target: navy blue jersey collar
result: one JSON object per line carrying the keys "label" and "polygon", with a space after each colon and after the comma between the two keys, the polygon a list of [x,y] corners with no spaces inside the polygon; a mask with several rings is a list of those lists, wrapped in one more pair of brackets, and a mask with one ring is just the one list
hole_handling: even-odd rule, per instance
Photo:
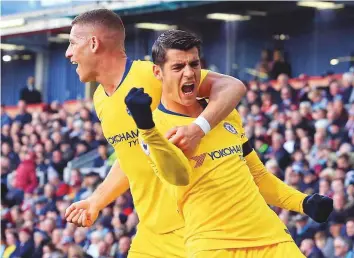
{"label": "navy blue jersey collar", "polygon": [[123,76],[120,83],[119,84],[117,88],[118,89],[124,81],[130,70],[133,63],[133,60],[132,60],[128,58],[127,58],[126,62],[125,69]]}
{"label": "navy blue jersey collar", "polygon": [[162,105],[161,101],[158,107],[159,110],[165,113],[173,115],[185,117],[189,117],[189,116],[182,114],[171,111],[165,108],[163,104]]}
{"label": "navy blue jersey collar", "polygon": [[[165,113],[178,116],[187,117],[191,117],[183,114],[182,114],[171,111],[165,108],[163,104],[162,105],[161,101],[158,107],[159,110]],[[198,100],[198,101],[201,105],[203,108],[204,109],[206,108],[207,104],[206,100],[204,99],[200,99],[202,100]]]}
{"label": "navy blue jersey collar", "polygon": [[[115,91],[116,92],[121,85],[123,83],[127,76],[130,71],[131,68],[133,63],[133,60],[132,60],[128,58],[127,57],[125,68],[124,73],[120,82]],[[105,92],[105,93],[107,96],[109,95]]]}

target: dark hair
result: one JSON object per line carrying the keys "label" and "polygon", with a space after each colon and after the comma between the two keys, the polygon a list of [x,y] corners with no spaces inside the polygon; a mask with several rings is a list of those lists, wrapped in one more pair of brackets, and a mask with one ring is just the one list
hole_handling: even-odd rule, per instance
{"label": "dark hair", "polygon": [[338,158],[338,159],[342,158],[346,160],[345,161],[349,162],[350,158],[348,154],[344,153],[345,154],[341,154]]}
{"label": "dark hair", "polygon": [[157,65],[163,65],[166,60],[166,50],[170,49],[185,50],[189,50],[195,47],[198,49],[198,53],[200,54],[200,46],[202,42],[197,36],[192,33],[180,30],[168,30],[159,36],[155,42],[152,48],[152,56],[153,62]]}
{"label": "dark hair", "polygon": [[112,11],[107,9],[97,9],[89,11],[83,13],[79,15],[72,21],[72,25],[79,24],[85,24],[92,23],[90,24],[100,25],[106,28],[120,32],[124,38],[125,34],[125,30],[124,25],[119,15]]}

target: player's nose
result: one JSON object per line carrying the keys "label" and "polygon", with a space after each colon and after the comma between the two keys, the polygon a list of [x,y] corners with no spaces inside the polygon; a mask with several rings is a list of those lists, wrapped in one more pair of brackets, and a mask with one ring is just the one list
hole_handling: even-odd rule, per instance
{"label": "player's nose", "polygon": [[69,46],[66,51],[65,53],[65,57],[67,58],[71,58],[72,56],[72,54],[71,47]]}
{"label": "player's nose", "polygon": [[184,69],[184,75],[185,77],[190,78],[194,76],[194,71],[192,67],[188,65],[186,65]]}

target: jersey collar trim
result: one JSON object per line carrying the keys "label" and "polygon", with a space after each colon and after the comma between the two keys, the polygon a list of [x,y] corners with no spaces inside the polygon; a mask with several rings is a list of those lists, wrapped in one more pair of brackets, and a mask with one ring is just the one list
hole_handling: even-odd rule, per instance
{"label": "jersey collar trim", "polygon": [[133,60],[129,59],[128,57],[126,62],[125,69],[125,70],[122,78],[120,83],[119,84],[117,88],[118,89],[124,81],[130,70],[132,66],[133,62]]}
{"label": "jersey collar trim", "polygon": [[161,101],[158,107],[159,110],[165,113],[173,115],[185,117],[189,117],[189,116],[182,114],[171,111],[165,108],[163,104],[162,105]]}
{"label": "jersey collar trim", "polygon": [[[119,84],[114,92],[116,92],[122,84],[126,78],[128,74],[129,73],[131,68],[134,61],[128,58],[127,58],[125,66],[125,70],[121,80]],[[104,90],[105,95],[108,97],[109,97],[107,93]]]}
{"label": "jersey collar trim", "polygon": [[[187,117],[191,117],[183,114],[182,114],[171,111],[165,108],[165,106],[160,102],[159,106],[158,107],[159,110],[165,113],[178,116]],[[207,101],[205,99],[201,99],[197,101],[202,105],[200,106],[204,107],[202,108],[205,109],[207,105]]]}

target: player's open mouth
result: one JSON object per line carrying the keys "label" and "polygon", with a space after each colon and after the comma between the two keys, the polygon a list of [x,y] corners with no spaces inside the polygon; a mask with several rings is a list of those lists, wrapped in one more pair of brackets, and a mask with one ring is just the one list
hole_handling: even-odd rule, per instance
{"label": "player's open mouth", "polygon": [[78,74],[79,64],[77,62],[73,61],[71,61],[71,64],[75,66],[76,66],[76,71]]}
{"label": "player's open mouth", "polygon": [[190,84],[184,84],[182,87],[182,92],[186,95],[192,95],[194,90],[195,85],[192,83],[188,83]]}

